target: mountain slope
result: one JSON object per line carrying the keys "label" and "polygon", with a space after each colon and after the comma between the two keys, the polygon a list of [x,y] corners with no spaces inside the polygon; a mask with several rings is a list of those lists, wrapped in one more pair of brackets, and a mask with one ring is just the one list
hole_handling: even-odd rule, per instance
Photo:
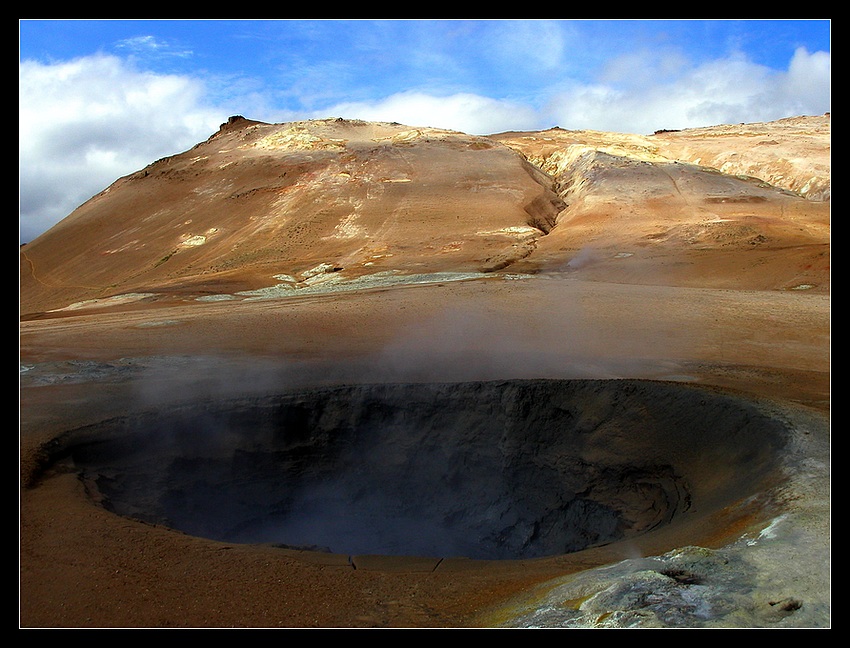
{"label": "mountain slope", "polygon": [[488,259],[510,252],[518,241],[533,241],[552,226],[560,205],[545,176],[508,148],[487,139],[431,129],[412,129],[398,125],[333,120],[275,125],[233,119],[207,141],[182,154],[158,161],[114,184],[22,250],[22,312],[60,307],[70,302],[126,292],[174,290],[202,291],[210,284],[245,290],[269,284],[277,274],[299,279],[318,266],[344,271],[347,278],[386,269],[422,272],[487,270]]}
{"label": "mountain slope", "polygon": [[830,203],[829,198],[829,116],[659,133],[647,136],[555,129],[539,133],[507,133],[493,137],[515,149],[553,177],[560,197],[568,206],[560,215],[551,235],[541,242],[535,255],[514,269],[582,271],[582,277],[631,283],[652,283],[760,289],[800,289],[829,290]]}
{"label": "mountain slope", "polygon": [[716,287],[829,290],[829,116],[641,135],[560,130],[475,137],[453,131],[338,119],[268,125],[234,116],[206,141],[117,181],[21,250],[21,314],[31,314],[98,303],[106,298],[135,293],[149,300],[229,297],[277,286],[289,290],[382,276],[439,273],[572,273],[591,280]]}

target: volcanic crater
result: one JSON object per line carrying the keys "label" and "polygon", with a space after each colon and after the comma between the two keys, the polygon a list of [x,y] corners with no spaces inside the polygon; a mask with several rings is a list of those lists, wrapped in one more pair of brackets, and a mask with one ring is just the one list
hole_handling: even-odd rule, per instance
{"label": "volcanic crater", "polygon": [[97,500],[114,512],[224,542],[265,543],[341,553],[462,557],[485,560],[533,558],[563,554],[630,538],[678,521],[679,516],[705,516],[749,498],[780,482],[786,424],[731,396],[677,384],[640,381],[553,381],[387,384],[340,387],[282,395],[197,403],[114,419],[67,433],[51,451],[55,458],[69,459]]}

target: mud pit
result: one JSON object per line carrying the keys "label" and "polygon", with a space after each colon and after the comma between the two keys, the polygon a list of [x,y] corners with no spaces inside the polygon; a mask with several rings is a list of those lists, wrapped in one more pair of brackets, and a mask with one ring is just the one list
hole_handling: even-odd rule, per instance
{"label": "mud pit", "polygon": [[637,380],[512,380],[488,382],[356,385],[216,401],[193,402],[152,413],[143,412],[70,431],[53,442],[53,459],[81,473],[90,493],[114,513],[168,526],[195,536],[236,543],[265,543],[345,554],[402,555],[507,560],[559,555],[628,539],[696,517],[704,517],[775,486],[783,478],[779,458],[787,436],[786,424],[749,403],[721,392],[679,384]]}

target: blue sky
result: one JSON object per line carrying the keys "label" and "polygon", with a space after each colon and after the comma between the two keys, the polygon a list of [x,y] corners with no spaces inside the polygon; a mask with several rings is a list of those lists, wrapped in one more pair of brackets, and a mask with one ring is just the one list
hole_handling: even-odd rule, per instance
{"label": "blue sky", "polygon": [[430,20],[20,20],[20,241],[31,240],[115,180],[161,157],[180,152],[207,138],[233,113],[270,123],[339,116],[454,129],[476,134],[558,127],[648,133],[658,129],[770,120],[801,114],[820,114],[830,110],[830,20]]}

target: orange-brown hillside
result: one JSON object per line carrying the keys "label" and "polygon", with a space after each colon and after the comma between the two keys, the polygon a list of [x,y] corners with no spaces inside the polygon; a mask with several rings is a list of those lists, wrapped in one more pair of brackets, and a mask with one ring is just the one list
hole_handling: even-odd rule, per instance
{"label": "orange-brown hillside", "polygon": [[24,316],[123,295],[145,294],[148,299],[208,297],[276,286],[296,288],[391,273],[581,272],[583,277],[617,282],[767,289],[829,290],[829,116],[661,133],[647,136],[556,129],[478,137],[450,131],[338,119],[270,125],[234,117],[206,141],[117,181],[21,250],[21,311]]}

